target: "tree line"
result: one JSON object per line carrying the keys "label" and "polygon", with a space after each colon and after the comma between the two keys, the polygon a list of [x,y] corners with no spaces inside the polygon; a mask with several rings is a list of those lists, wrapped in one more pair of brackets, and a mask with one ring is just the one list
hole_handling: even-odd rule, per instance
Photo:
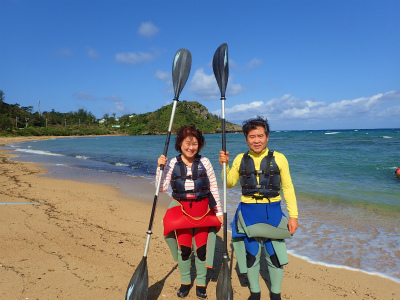
{"label": "tree line", "polygon": [[107,123],[103,128],[99,127],[99,123],[93,114],[83,109],[73,112],[64,113],[58,112],[53,109],[50,111],[34,112],[33,106],[22,106],[18,104],[9,104],[5,102],[5,93],[0,89],[0,135],[63,135],[69,136],[70,135],[108,134],[113,133],[109,129],[107,125],[112,125],[116,123],[116,118],[105,115]]}
{"label": "tree line", "polygon": [[[117,119],[116,114],[111,115],[105,114],[100,122],[91,112],[81,109],[75,112],[61,113],[54,110],[39,112],[33,112],[33,106],[22,107],[18,104],[9,104],[5,103],[5,96],[4,92],[0,90],[0,135],[53,135],[57,136],[122,134],[133,135],[165,134],[168,130],[169,121],[172,111],[172,104],[164,106],[153,112],[141,114],[126,114]],[[214,133],[221,132],[221,121],[219,117],[210,113],[204,106],[197,102],[179,101],[176,109],[172,133],[176,132],[177,129],[183,125],[194,125],[205,133]],[[236,132],[241,131],[241,126],[227,122],[226,129],[229,132]]]}

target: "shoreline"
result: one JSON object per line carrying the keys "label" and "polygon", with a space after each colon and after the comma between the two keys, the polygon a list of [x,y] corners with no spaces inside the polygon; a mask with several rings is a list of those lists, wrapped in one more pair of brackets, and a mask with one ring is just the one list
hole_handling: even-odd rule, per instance
{"label": "shoreline", "polygon": [[288,251],[289,256],[292,256],[305,261],[308,263],[325,267],[337,269],[341,269],[351,271],[363,273],[367,275],[376,276],[380,277],[384,279],[390,280],[396,283],[400,284],[400,280],[379,272],[376,272],[368,271],[344,265],[343,265],[328,263],[321,261],[313,260],[305,256],[294,253],[293,252],[295,251],[289,250]]}
{"label": "shoreline", "polygon": [[[0,214],[1,232],[4,242],[0,247],[0,280],[3,288],[0,294],[7,295],[9,299],[26,299],[21,296],[37,299],[69,298],[76,299],[108,299],[123,298],[131,276],[142,256],[145,243],[147,226],[153,198],[147,199],[146,194],[154,195],[153,185],[146,186],[138,185],[144,192],[137,195],[126,195],[116,188],[107,185],[77,182],[38,176],[45,173],[39,164],[9,161],[5,150],[0,150],[2,162],[0,181],[2,202],[22,203],[27,201],[33,205],[0,205]],[[285,268],[282,290],[282,299],[336,299],[343,297],[350,299],[400,299],[400,284],[392,279],[360,270],[350,270],[342,266],[337,267],[316,262],[309,262],[295,255],[290,255],[290,262]],[[155,299],[176,299],[176,290],[180,287],[179,272],[162,237],[162,227],[161,222],[165,208],[160,202],[156,214],[149,254],[149,294]],[[209,272],[209,281],[207,291],[210,299],[215,299],[215,288],[220,264],[222,243],[219,238],[217,245],[215,269]],[[250,291],[232,267],[232,283],[236,299],[247,299]],[[23,142],[23,137],[17,140],[13,138],[0,138],[0,144]],[[268,292],[265,282],[261,279],[262,294],[265,299]],[[159,195],[168,203],[171,198],[163,193]],[[186,299],[196,299],[193,290]],[[235,267],[236,259],[233,255],[231,262]],[[33,262],[39,256],[45,259]],[[91,259],[92,254],[98,261]],[[51,279],[49,275],[58,275]],[[44,203],[39,205],[31,202]],[[31,137],[27,140],[35,140]]]}

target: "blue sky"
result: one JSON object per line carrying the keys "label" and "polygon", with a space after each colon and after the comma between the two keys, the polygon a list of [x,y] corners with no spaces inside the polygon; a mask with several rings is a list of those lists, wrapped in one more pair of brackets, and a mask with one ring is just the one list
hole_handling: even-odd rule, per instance
{"label": "blue sky", "polygon": [[39,100],[41,112],[55,110],[61,112],[77,111],[82,108],[101,118],[105,113],[119,115],[150,112],[172,102],[174,97],[171,74],[173,57],[178,49],[185,48],[192,53],[192,67],[188,81],[180,96],[180,100],[197,101],[207,107],[210,112],[220,115],[221,106],[220,95],[211,64],[214,53],[219,45],[226,42],[229,48],[230,72],[226,98],[226,120],[237,124],[258,114],[269,118],[272,130],[388,128],[400,127],[400,0],[334,0],[218,1],[185,1],[165,0],[161,1],[81,0],[0,0],[0,88],[5,93],[6,103],[33,106],[37,112]]}

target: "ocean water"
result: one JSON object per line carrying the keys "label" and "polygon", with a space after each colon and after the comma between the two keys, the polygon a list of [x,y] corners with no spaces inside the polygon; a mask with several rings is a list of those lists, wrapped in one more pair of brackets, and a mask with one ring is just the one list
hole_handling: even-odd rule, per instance
{"label": "ocean water", "polygon": [[[342,130],[277,131],[271,132],[267,148],[284,153],[288,160],[298,202],[300,227],[293,238],[287,242],[290,253],[314,262],[361,270],[387,277],[400,282],[400,180],[393,173],[400,165],[400,129]],[[73,137],[7,145],[7,149],[15,151],[20,157],[13,159],[44,163],[51,177],[121,185],[128,190],[131,181],[140,182],[154,181],[157,158],[164,150],[165,136],[104,136],[99,137]],[[218,153],[222,146],[220,134],[205,135],[206,145],[201,154],[210,159],[219,180],[220,191],[222,195],[221,167],[218,162]],[[232,162],[236,155],[248,150],[243,134],[227,134],[227,146]],[[238,185],[227,192],[228,219],[230,224],[240,198],[240,186]],[[172,135],[167,156],[171,158],[178,154],[174,149],[175,137]],[[284,200],[281,204],[286,211]],[[152,196],[148,202],[154,201]]]}

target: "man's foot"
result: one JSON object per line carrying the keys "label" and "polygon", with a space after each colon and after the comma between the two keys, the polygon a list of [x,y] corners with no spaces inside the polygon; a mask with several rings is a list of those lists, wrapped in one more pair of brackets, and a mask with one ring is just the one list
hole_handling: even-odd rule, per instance
{"label": "man's foot", "polygon": [[207,298],[206,289],[206,287],[202,286],[196,286],[196,295],[198,298],[205,299]]}
{"label": "man's foot", "polygon": [[270,295],[270,299],[273,300],[281,300],[281,296],[280,292],[279,294],[272,293],[271,291]]}
{"label": "man's foot", "polygon": [[190,284],[181,284],[181,286],[177,293],[177,296],[181,298],[184,298],[188,296],[191,286]]}
{"label": "man's foot", "polygon": [[260,292],[256,293],[251,292],[251,294],[249,298],[247,299],[250,300],[260,300]]}

